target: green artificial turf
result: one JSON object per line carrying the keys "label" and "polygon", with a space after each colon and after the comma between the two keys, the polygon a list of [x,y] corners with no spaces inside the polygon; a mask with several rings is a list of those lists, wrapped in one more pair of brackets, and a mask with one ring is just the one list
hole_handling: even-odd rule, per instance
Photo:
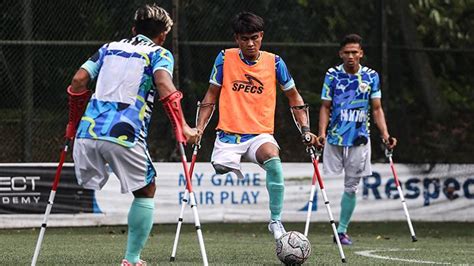
{"label": "green artificial turf", "polygon": [[[369,223],[352,223],[349,231],[354,243],[351,247],[343,246],[348,264],[357,265],[396,265],[419,264],[415,262],[431,262],[455,264],[474,264],[474,223],[437,223],[415,222],[414,224],[419,242],[412,243],[406,223],[400,222],[373,222]],[[47,228],[37,265],[119,265],[124,253],[126,238],[126,227],[56,228]],[[202,224],[209,265],[281,265],[275,254],[275,242],[267,231],[267,224],[261,223],[235,224]],[[142,254],[142,258],[150,265],[198,265],[202,263],[196,232],[191,224],[184,223],[175,263],[169,261],[176,229],[176,225],[155,225],[152,234]],[[11,229],[9,230],[0,230],[0,265],[30,265],[38,234],[40,229]],[[341,264],[336,244],[332,243],[332,233],[329,223],[313,223],[310,228],[309,239],[312,245],[312,254],[305,264],[310,265],[322,264],[329,265]],[[304,223],[285,223],[287,230],[303,231]],[[386,259],[363,256],[356,252],[385,257]],[[401,261],[396,259],[411,260],[415,261]]]}

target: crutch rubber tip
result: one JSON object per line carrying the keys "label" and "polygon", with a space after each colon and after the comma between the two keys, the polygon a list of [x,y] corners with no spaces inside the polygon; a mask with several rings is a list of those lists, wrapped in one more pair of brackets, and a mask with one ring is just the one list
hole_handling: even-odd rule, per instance
{"label": "crutch rubber tip", "polygon": [[175,257],[170,257],[170,262],[171,262],[175,261]]}
{"label": "crutch rubber tip", "polygon": [[346,259],[344,258],[340,260],[343,262],[341,263],[346,263]]}
{"label": "crutch rubber tip", "polygon": [[412,236],[412,242],[417,242],[417,240],[416,236]]}

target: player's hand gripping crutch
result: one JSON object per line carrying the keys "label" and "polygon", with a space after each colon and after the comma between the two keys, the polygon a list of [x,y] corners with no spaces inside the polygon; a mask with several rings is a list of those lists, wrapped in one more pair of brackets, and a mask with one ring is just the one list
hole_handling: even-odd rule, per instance
{"label": "player's hand gripping crutch", "polygon": [[203,265],[207,266],[208,264],[207,256],[206,252],[197,209],[197,205],[194,194],[191,181],[190,173],[188,169],[187,161],[184,146],[186,143],[186,138],[183,133],[183,118],[184,118],[181,107],[180,101],[182,98],[182,92],[176,91],[161,99],[160,100],[163,105],[166,112],[169,117],[174,129],[175,135],[177,141],[182,163],[186,181],[186,189],[189,193],[189,197],[194,217],[196,230],[200,247],[203,263]]}
{"label": "player's hand gripping crutch", "polygon": [[67,91],[69,95],[69,120],[68,124],[66,128],[66,132],[65,136],[66,140],[63,148],[60,154],[60,158],[57,169],[55,175],[52,187],[48,200],[39,235],[32,260],[31,265],[35,266],[38,258],[44,236],[47,225],[48,220],[54,201],[62,170],[63,164],[65,160],[67,152],[75,136],[77,126],[81,118],[89,98],[91,94],[89,90],[86,90],[80,93],[75,93],[71,91],[71,86],[69,86]]}
{"label": "player's hand gripping crutch", "polygon": [[411,220],[405,199],[402,188],[401,188],[397,173],[395,169],[392,157],[393,153],[393,149],[390,149],[386,148],[385,150],[385,154],[389,161],[391,170],[393,174],[397,190],[398,190],[399,196],[402,203],[403,208],[407,221],[411,236],[412,240],[412,242],[416,242],[417,240],[413,226]]}
{"label": "player's hand gripping crutch", "polygon": [[[176,257],[177,248],[179,240],[181,227],[182,226],[185,206],[186,206],[189,199],[189,192],[186,186],[184,195],[181,201],[182,201],[176,232],[171,256],[169,261],[175,261]],[[190,166],[189,173],[191,181],[192,179],[194,167],[197,157],[198,150],[201,148],[200,142],[202,141],[200,137],[193,146],[193,150],[192,159]],[[205,123],[204,128],[205,129],[211,118],[215,108],[215,104],[202,104],[198,101],[197,105],[196,118],[196,126],[198,125],[198,121],[199,113],[201,106],[206,107],[210,106],[212,109],[211,114]]]}
{"label": "player's hand gripping crutch", "polygon": [[[316,186],[316,181],[317,179],[320,188],[329,218],[330,222],[335,238],[338,248],[342,263],[346,263],[346,259],[337,232],[329,201],[325,191],[324,183],[319,171],[318,164],[322,149],[315,148],[312,144],[305,149],[310,155],[314,169],[310,197],[308,203],[308,208],[306,221],[305,228],[305,236],[308,235],[310,219],[312,210],[313,200],[315,192]],[[302,106],[292,106],[290,109],[295,123],[298,129],[302,135],[303,141],[307,144],[311,143],[313,137],[309,130],[309,108],[306,104]],[[299,111],[305,111],[307,119],[307,127],[301,126],[295,113]]]}

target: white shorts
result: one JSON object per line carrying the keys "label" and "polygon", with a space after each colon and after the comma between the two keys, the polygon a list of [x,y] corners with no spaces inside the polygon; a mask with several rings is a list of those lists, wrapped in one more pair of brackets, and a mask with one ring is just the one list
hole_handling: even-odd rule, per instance
{"label": "white shorts", "polygon": [[346,147],[334,145],[327,143],[324,148],[323,155],[323,167],[325,174],[334,175],[339,175],[344,171],[346,176],[351,177],[359,177],[372,175],[371,164],[371,144],[369,139],[367,144],[359,146]]}
{"label": "white shorts", "polygon": [[259,147],[265,143],[271,143],[278,147],[279,150],[279,145],[272,135],[265,133],[257,136],[249,140],[242,143],[236,144],[225,143],[220,141],[218,135],[216,138],[211,158],[211,163],[216,164],[222,165],[231,168],[240,170],[241,168],[240,164],[242,156],[254,163],[258,164],[263,167],[257,160],[256,153]]}
{"label": "white shorts", "polygon": [[76,176],[78,184],[88,189],[99,190],[105,185],[109,177],[107,169],[107,163],[113,172],[119,179],[122,193],[132,192],[142,188],[153,182],[156,176],[156,172],[154,168],[148,152],[142,143],[138,143],[130,148],[119,145],[108,141],[87,139],[76,139],[74,145],[73,156]]}

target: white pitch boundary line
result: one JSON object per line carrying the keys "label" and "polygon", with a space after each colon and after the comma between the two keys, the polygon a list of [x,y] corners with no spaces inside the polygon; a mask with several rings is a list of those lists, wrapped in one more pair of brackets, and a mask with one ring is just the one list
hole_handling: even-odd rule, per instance
{"label": "white pitch boundary line", "polygon": [[371,253],[380,252],[384,252],[405,251],[415,251],[419,249],[376,249],[374,250],[367,250],[359,251],[355,252],[355,254],[367,257],[382,259],[399,261],[416,263],[429,264],[439,264],[446,265],[451,263],[440,262],[428,261],[409,259],[405,259],[393,257],[377,255]]}

